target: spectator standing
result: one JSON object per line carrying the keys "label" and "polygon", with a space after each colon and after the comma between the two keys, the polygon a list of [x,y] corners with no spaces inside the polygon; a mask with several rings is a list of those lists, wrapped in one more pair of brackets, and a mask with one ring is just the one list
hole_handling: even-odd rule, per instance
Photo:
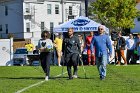
{"label": "spectator standing", "polygon": [[[79,38],[80,46],[81,47],[81,54],[83,54],[83,50],[84,50],[84,40],[83,40],[83,36],[82,35],[78,35]],[[79,59],[79,66],[81,66],[83,61],[81,58]],[[83,55],[82,55],[83,56]],[[83,57],[82,57],[83,58]]]}
{"label": "spectator standing", "polygon": [[125,40],[122,36],[122,33],[120,32],[118,32],[118,36],[116,48],[117,55],[118,59],[117,57],[118,61],[116,66],[120,66],[121,62],[121,56],[123,58],[124,62],[124,66],[128,65],[127,64],[126,58],[124,54],[124,52],[126,44]]}
{"label": "spectator standing", "polygon": [[135,49],[136,49],[138,53],[137,54],[137,55],[140,63],[140,33],[138,33],[136,39],[135,38],[136,45]]}
{"label": "spectator standing", "polygon": [[85,43],[87,50],[87,56],[88,60],[87,58],[88,64],[88,65],[92,65],[91,64],[95,65],[95,56],[93,55],[94,53],[93,49],[94,51],[93,47],[94,48],[91,43],[94,33],[94,32],[91,31],[89,36],[86,37],[86,42]]}
{"label": "spectator standing", "polygon": [[[63,43],[63,48],[62,49],[64,56],[67,66],[67,70],[69,78],[70,79],[77,78],[77,74],[78,68],[77,67],[79,59],[79,55],[81,52],[80,47],[81,49],[80,45],[78,37],[77,37],[73,35],[74,33],[74,29],[73,28],[69,28],[67,34],[68,32],[68,37],[64,38]],[[73,73],[73,77],[72,75],[71,68],[73,66],[74,70]]]}
{"label": "spectator standing", "polygon": [[[129,37],[126,41],[126,46],[127,52],[126,57],[128,64],[131,63],[129,64],[134,64],[134,51],[135,45],[135,41],[132,34],[129,34]],[[130,60],[131,58],[131,62]]]}
{"label": "spectator standing", "polygon": [[54,41],[54,46],[56,47],[57,57],[58,62],[58,66],[61,66],[61,62],[62,52],[62,44],[63,38],[62,40],[62,36],[59,32],[58,36],[57,34],[56,37]]}
{"label": "spectator standing", "polygon": [[38,43],[38,48],[40,52],[40,58],[39,56],[40,59],[42,68],[45,74],[45,80],[47,81],[49,79],[50,71],[50,65],[52,54],[53,44],[51,39],[50,38],[50,32],[48,31],[43,31],[41,34],[41,38],[43,38],[39,40]]}
{"label": "spectator standing", "polygon": [[31,53],[32,53],[34,49],[34,45],[31,43],[27,43],[26,45],[25,43],[25,48],[27,48],[27,51]]}
{"label": "spectator standing", "polygon": [[78,35],[80,43],[81,48],[81,52],[83,52],[84,47],[84,43],[83,36],[82,35]]}
{"label": "spectator standing", "polygon": [[107,58],[108,60],[108,52],[109,50],[109,55],[111,59],[112,53],[112,47],[111,42],[109,38],[109,36],[104,34],[104,26],[102,25],[98,27],[98,34],[94,36],[93,40],[92,38],[92,44],[94,48],[95,46],[95,57],[96,61],[95,59],[97,67],[97,68],[99,72],[100,78],[101,80],[105,79],[106,75],[106,66],[108,62]]}

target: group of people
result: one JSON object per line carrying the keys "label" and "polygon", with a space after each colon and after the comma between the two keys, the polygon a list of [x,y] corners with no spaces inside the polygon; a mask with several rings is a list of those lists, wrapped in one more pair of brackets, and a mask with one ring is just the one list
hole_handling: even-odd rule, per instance
{"label": "group of people", "polygon": [[[140,56],[140,34],[136,34],[138,35],[134,38],[135,37],[131,34],[129,34],[129,38],[125,40],[122,36],[122,33],[120,32],[118,33],[118,37],[117,41],[114,42],[116,42],[115,46],[116,50],[115,48],[116,52],[117,67],[118,66],[122,65],[121,64],[121,57],[124,61],[124,65],[126,66],[128,64],[136,64],[137,59],[139,59],[140,61],[140,58],[137,56]],[[125,55],[124,50],[126,49],[127,50],[126,54],[126,58]],[[136,50],[136,54],[135,52]]]}
{"label": "group of people", "polygon": [[[53,51],[45,51],[49,49],[46,48],[52,48],[55,46],[57,51],[58,57],[58,65],[60,65],[60,62],[62,53],[63,53],[64,59],[67,67],[68,77],[69,80],[73,79],[78,77],[78,64],[79,58],[80,58],[82,54],[81,50],[82,50],[80,42],[81,43],[82,43],[78,37],[74,35],[74,30],[73,28],[69,28],[67,34],[67,35],[64,39],[63,37],[63,41],[56,40],[55,39],[53,43],[51,39],[50,38],[50,32],[48,31],[43,31],[41,35],[42,39],[41,38],[38,42],[38,48],[40,52],[40,57],[41,65],[45,73],[46,73],[45,80],[47,80],[49,79],[50,71],[50,63],[52,54],[51,52]],[[86,44],[87,49],[90,50],[90,55],[89,57],[94,56],[93,61],[92,61],[94,65],[96,63],[99,73],[99,76],[101,80],[105,79],[106,75],[106,66],[108,62],[108,52],[110,57],[111,57],[112,53],[112,47],[111,42],[109,38],[109,36],[104,34],[104,29],[105,29],[103,25],[102,25],[98,27],[98,33],[97,35],[93,37],[93,33],[91,31],[91,36],[87,37],[87,39],[86,39],[89,43]],[[61,44],[62,42],[62,48],[59,48],[58,44],[57,43]],[[71,68],[73,67],[74,69],[72,70],[74,70],[72,74]],[[90,58],[89,60],[88,58],[89,63],[91,62]],[[90,48],[91,49],[93,50],[91,52]]]}
{"label": "group of people", "polygon": [[[129,37],[126,42],[127,48],[126,46],[127,50],[127,62],[131,64],[135,64],[137,60],[140,61],[140,34],[139,32],[135,38],[134,37],[131,33],[129,36]],[[130,60],[131,58],[131,62]]]}
{"label": "group of people", "polygon": [[[81,58],[82,62],[79,61],[78,65],[81,65],[83,61],[83,59],[87,60],[84,62],[86,66],[87,65],[95,65],[95,56],[91,55],[96,51],[93,51],[93,47],[94,48],[91,43],[91,41],[94,35],[94,33],[92,30],[87,37],[86,35],[86,39],[84,42],[83,37],[80,33],[78,36],[80,45],[81,54],[83,54],[83,52],[86,52],[86,56],[87,54],[86,58],[82,58],[82,60]],[[55,53],[54,51],[54,56],[56,56],[57,56],[57,62],[55,59],[56,62],[53,63],[58,64],[58,66],[60,66],[62,65],[60,64],[65,65],[61,63],[63,63],[61,59],[62,57],[62,46],[63,38],[62,33],[56,33],[55,36],[54,44],[56,52],[56,55],[55,54]]]}
{"label": "group of people", "polygon": [[[105,29],[106,28],[102,25],[98,27],[98,32],[95,36],[93,32],[90,32],[90,35],[86,37],[85,44],[84,42],[81,35],[80,34],[78,39],[78,37],[74,35],[74,30],[73,28],[69,28],[67,32],[67,36],[66,37],[62,39],[62,34],[58,34],[55,39],[53,43],[51,39],[50,38],[50,32],[48,31],[43,31],[41,35],[42,40],[41,38],[38,42],[38,49],[40,52],[40,57],[41,65],[45,73],[46,73],[45,80],[48,80],[50,76],[50,65],[52,54],[52,50],[55,46],[56,49],[58,61],[58,66],[61,66],[61,56],[63,55],[65,63],[66,63],[68,75],[68,79],[78,78],[78,62],[82,55],[82,50],[83,52],[85,48],[87,52],[87,60],[90,66],[90,64],[96,65],[99,72],[99,77],[101,80],[105,79],[106,75],[106,66],[108,62],[108,58],[110,57],[111,59],[112,55],[112,45],[109,36],[104,33]],[[120,32],[119,31],[117,39],[115,46],[115,51],[117,59],[117,65],[120,65],[121,63],[121,59],[122,57],[124,61],[124,65],[126,65],[129,63],[133,63],[134,61],[134,52],[136,49],[139,56],[140,54],[140,35],[139,33],[135,39],[134,39],[132,34],[130,34],[128,39],[126,40],[122,37],[122,33]],[[124,51],[126,49],[127,49],[127,54],[125,58]],[[72,66],[74,71],[72,73]],[[129,62],[130,60],[131,57],[131,62]],[[49,49],[50,51],[47,50]]]}

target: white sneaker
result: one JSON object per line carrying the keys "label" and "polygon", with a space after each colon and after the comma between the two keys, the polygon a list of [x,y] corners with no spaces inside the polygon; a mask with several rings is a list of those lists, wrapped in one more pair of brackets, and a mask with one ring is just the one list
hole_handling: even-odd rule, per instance
{"label": "white sneaker", "polygon": [[115,65],[118,66],[120,66],[120,64]]}
{"label": "white sneaker", "polygon": [[77,75],[73,75],[73,78],[77,78],[78,76]]}
{"label": "white sneaker", "polygon": [[57,66],[62,66],[60,64]]}
{"label": "white sneaker", "polygon": [[48,76],[47,77],[46,75],[45,80],[48,81]]}
{"label": "white sneaker", "polygon": [[136,63],[140,64],[140,60],[137,60]]}
{"label": "white sneaker", "polygon": [[127,64],[122,65],[125,66],[127,66]]}

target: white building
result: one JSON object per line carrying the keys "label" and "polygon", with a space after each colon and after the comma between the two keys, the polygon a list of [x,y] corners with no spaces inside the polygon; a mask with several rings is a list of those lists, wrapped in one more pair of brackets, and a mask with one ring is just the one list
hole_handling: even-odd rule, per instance
{"label": "white building", "polygon": [[85,3],[84,5],[85,0],[2,0],[0,3],[0,38],[7,38],[9,34],[15,35],[14,36],[14,38],[17,39],[23,39],[36,38],[40,38],[41,31],[45,29],[50,30],[54,29],[52,28],[56,26],[57,26],[63,22],[67,21],[76,17],[78,17],[85,14]]}

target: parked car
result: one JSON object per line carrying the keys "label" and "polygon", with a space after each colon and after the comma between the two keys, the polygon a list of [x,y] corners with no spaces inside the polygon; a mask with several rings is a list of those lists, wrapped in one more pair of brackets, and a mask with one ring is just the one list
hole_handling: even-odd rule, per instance
{"label": "parked car", "polygon": [[13,65],[21,65],[19,66],[27,65],[28,64],[28,60],[27,56],[28,52],[26,48],[17,48],[13,56]]}

